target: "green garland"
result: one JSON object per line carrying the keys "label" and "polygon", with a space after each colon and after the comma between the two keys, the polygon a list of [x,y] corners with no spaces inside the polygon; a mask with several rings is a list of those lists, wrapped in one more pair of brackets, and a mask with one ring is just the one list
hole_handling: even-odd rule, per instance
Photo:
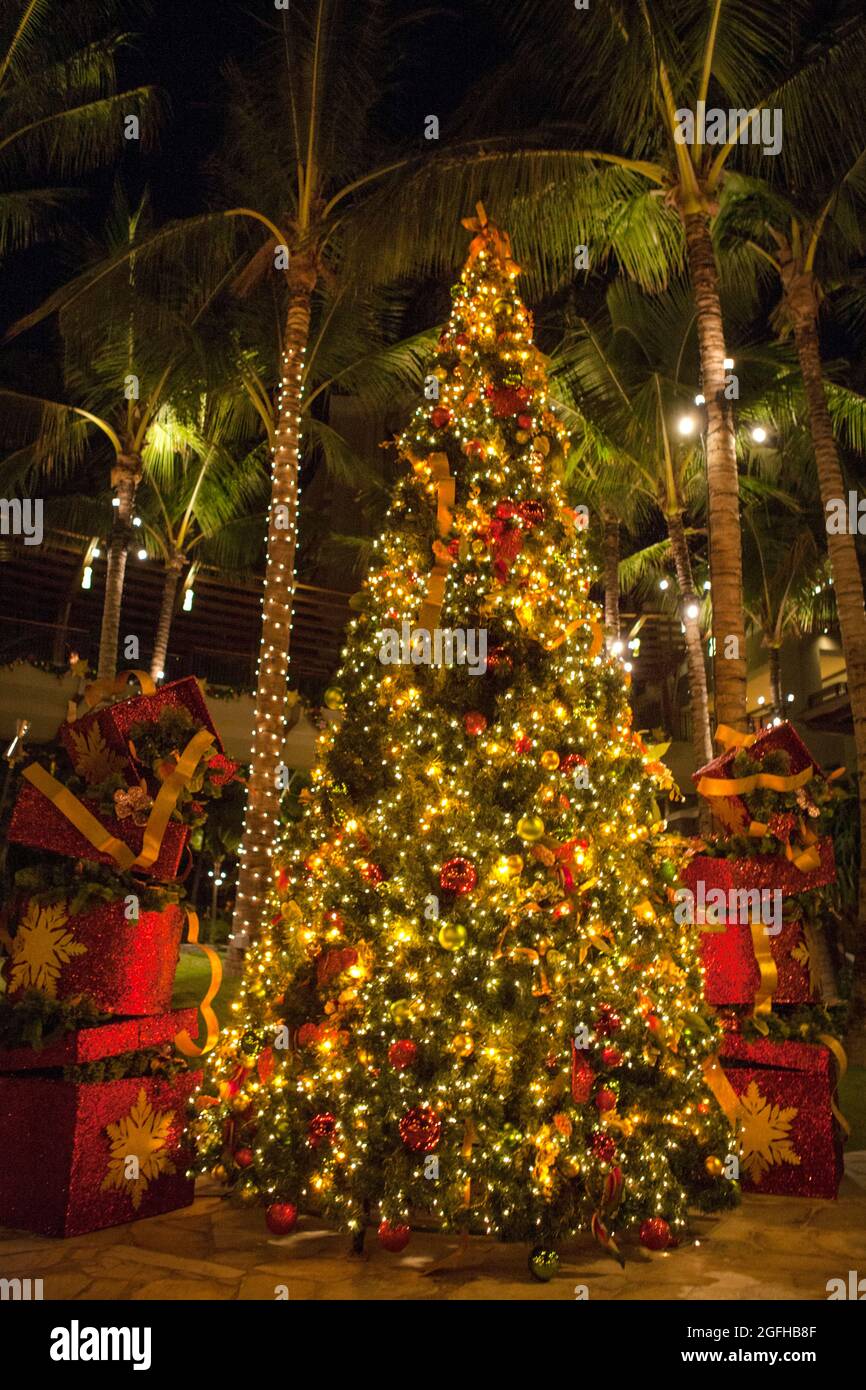
{"label": "green garland", "polygon": [[19,869],[14,876],[14,888],[41,903],[68,902],[71,916],[86,912],[102,903],[113,903],[132,895],[138,898],[140,912],[159,912],[170,905],[179,903],[186,895],[183,887],[178,883],[163,885],[140,881],[112,866],[88,862],[83,868],[79,861],[64,859],[44,860]]}
{"label": "green garland", "polygon": [[6,1050],[28,1046],[38,1051],[58,1037],[81,1028],[103,1025],[112,1021],[112,1015],[100,1011],[91,999],[64,1001],[53,999],[36,990],[29,990],[15,1003],[0,998],[0,1048]]}
{"label": "green garland", "polygon": [[168,1046],[130,1051],[110,1057],[64,1067],[62,1072],[63,1080],[79,1084],[91,1084],[140,1077],[162,1078],[168,1080],[189,1069],[185,1058],[173,1054]]}

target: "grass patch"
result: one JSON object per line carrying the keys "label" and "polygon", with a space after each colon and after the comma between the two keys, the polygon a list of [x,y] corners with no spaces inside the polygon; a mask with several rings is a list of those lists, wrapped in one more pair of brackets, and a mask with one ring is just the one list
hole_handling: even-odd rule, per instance
{"label": "grass patch", "polygon": [[[182,951],[174,981],[172,1008],[187,1008],[199,1005],[204,998],[210,979],[210,965],[208,959],[199,952]],[[223,974],[222,984],[212,1005],[221,1026],[225,1026],[230,1018],[230,1006],[240,984],[239,977],[226,978]],[[200,1036],[197,1041],[203,1041]]]}
{"label": "grass patch", "polygon": [[850,1066],[839,1085],[839,1107],[852,1129],[846,1147],[850,1151],[866,1149],[866,1066]]}

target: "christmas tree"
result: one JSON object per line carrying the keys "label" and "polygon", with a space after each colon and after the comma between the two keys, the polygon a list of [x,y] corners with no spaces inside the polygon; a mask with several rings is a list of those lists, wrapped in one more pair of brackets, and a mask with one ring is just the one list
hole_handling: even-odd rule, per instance
{"label": "christmas tree", "polygon": [[568,439],[549,402],[544,360],[533,343],[532,318],[517,294],[510,245],[478,209],[470,252],[422,401],[397,446],[406,464],[349,633],[339,685],[328,693],[343,718],[322,736],[302,828],[279,853],[274,915],[249,953],[237,1014],[217,1060],[221,1103],[205,1108],[196,1126],[205,1162],[236,1185],[243,1199],[265,1202],[273,1229],[290,1229],[298,1208],[320,1212],[358,1235],[372,1219],[386,1248],[403,1248],[413,1221],[534,1243],[536,1273],[552,1266],[555,1243],[586,1229],[616,1254],[615,1232],[637,1229],[657,1249],[683,1235],[689,1206],[713,1209],[736,1201],[736,1185],[722,1174],[732,1135],[705,1079],[716,1043],[715,1023],[702,1000],[695,927],[674,922],[672,864],[657,841],[664,828],[656,799],[671,777],[632,729],[625,668],[605,653],[583,543],[583,510],[569,507],[563,479]]}

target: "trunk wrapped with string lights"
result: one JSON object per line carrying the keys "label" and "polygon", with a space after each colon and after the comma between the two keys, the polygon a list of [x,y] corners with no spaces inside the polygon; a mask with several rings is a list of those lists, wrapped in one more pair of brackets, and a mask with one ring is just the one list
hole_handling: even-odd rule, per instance
{"label": "trunk wrapped with string lights", "polygon": [[594,577],[562,482],[568,439],[549,402],[543,359],[533,343],[531,316],[517,295],[510,246],[479,212],[470,251],[418,410],[397,444],[405,466],[349,633],[344,665],[332,695],[343,721],[323,734],[302,826],[279,850],[268,925],[249,953],[236,1019],[213,1063],[222,1103],[202,1111],[201,1162],[267,1207],[271,1229],[289,1229],[299,1206],[320,1211],[360,1238],[369,1219],[387,1250],[403,1248],[415,1217],[452,1231],[485,1232],[534,1243],[531,1268],[542,1279],[555,1267],[557,1241],[590,1229],[618,1259],[617,1235],[633,1231],[654,1249],[674,1243],[685,1232],[688,1207],[716,1208],[736,1202],[736,1186],[721,1174],[732,1137],[706,1083],[703,1064],[716,1044],[716,1024],[704,1003],[694,933],[676,925],[668,887],[676,873],[655,840],[663,828],[655,797],[671,783],[632,730],[625,668],[605,652],[599,614],[587,595]]}

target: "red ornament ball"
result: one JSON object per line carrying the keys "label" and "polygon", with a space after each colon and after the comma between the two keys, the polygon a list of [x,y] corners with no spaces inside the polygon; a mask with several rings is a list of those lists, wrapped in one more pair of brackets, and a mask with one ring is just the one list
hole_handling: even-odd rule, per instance
{"label": "red ornament ball", "polygon": [[435,429],[444,428],[450,422],[451,414],[447,408],[443,407],[436,407],[431,413],[431,421]]}
{"label": "red ornament ball", "polygon": [[651,1014],[647,1016],[647,1025],[651,1032],[657,1032],[660,1026],[660,1021],[656,1015]]}
{"label": "red ornament ball", "polygon": [[485,715],[478,711],[470,711],[464,717],[463,723],[466,733],[472,736],[477,736],[483,733],[487,727],[487,719]]}
{"label": "red ornament ball", "polygon": [[239,1168],[248,1168],[254,1163],[254,1155],[252,1149],[245,1147],[237,1150],[234,1156],[235,1162]]}
{"label": "red ornament ball", "polygon": [[524,735],[515,740],[514,746],[515,750],[518,754],[523,754],[529,752],[532,747],[532,741],[528,736]]}
{"label": "red ornament ball", "polygon": [[518,512],[524,525],[528,528],[541,524],[545,518],[545,508],[540,500],[530,499],[519,503]]}
{"label": "red ornament ball", "polygon": [[602,1004],[599,1009],[599,1013],[594,1025],[594,1031],[599,1036],[608,1036],[620,1030],[623,1025],[620,1018],[611,1005]]}
{"label": "red ornament ball", "polygon": [[391,1064],[396,1070],[403,1070],[412,1065],[416,1059],[418,1050],[416,1043],[409,1039],[401,1039],[391,1044],[388,1051],[388,1057]]}
{"label": "red ornament ball", "polygon": [[460,895],[471,892],[476,886],[478,879],[477,871],[471,861],[463,857],[456,857],[445,862],[440,872],[439,878],[440,886],[443,891]]}
{"label": "red ornament ball", "polygon": [[298,1209],[293,1203],[283,1202],[271,1204],[266,1210],[265,1217],[267,1228],[276,1235],[283,1235],[291,1233],[297,1224],[298,1216]]}
{"label": "red ornament ball", "polygon": [[604,1162],[611,1162],[616,1155],[616,1142],[612,1135],[603,1130],[594,1130],[591,1137],[591,1147],[593,1155]]}
{"label": "red ornament ball", "polygon": [[518,508],[510,499],[498,502],[495,509],[495,517],[502,519],[509,519],[518,514]]}
{"label": "red ornament ball", "polygon": [[333,1114],[325,1112],[316,1115],[310,1120],[308,1130],[309,1142],[313,1148],[317,1148],[326,1143],[332,1143],[335,1136],[336,1121]]}
{"label": "red ornament ball", "polygon": [[656,1251],[663,1250],[669,1247],[672,1242],[671,1230],[667,1221],[659,1217],[655,1217],[644,1220],[639,1229],[639,1237],[641,1242],[646,1248]]}
{"label": "red ornament ball", "polygon": [[378,1230],[378,1240],[384,1249],[392,1253],[399,1253],[408,1245],[411,1233],[410,1227],[406,1225],[393,1225],[384,1219],[380,1224]]}
{"label": "red ornament ball", "polygon": [[459,347],[463,347],[468,346],[470,341],[469,336],[465,333],[461,332],[456,334],[454,337],[454,344]]}
{"label": "red ornament ball", "polygon": [[497,645],[489,649],[487,655],[487,669],[508,674],[513,670],[513,659],[505,646]]}
{"label": "red ornament ball", "polygon": [[383,881],[385,876],[384,872],[380,866],[371,862],[366,862],[361,869],[362,876],[368,884],[374,887]]}
{"label": "red ornament ball", "polygon": [[407,1112],[399,1121],[399,1131],[401,1139],[405,1146],[415,1152],[430,1152],[436,1148],[441,1134],[441,1121],[436,1113],[429,1107],[415,1107]]}
{"label": "red ornament ball", "polygon": [[613,1068],[619,1067],[621,1065],[623,1058],[621,1051],[615,1046],[607,1046],[602,1051],[601,1058],[603,1065]]}
{"label": "red ornament ball", "polygon": [[602,1112],[606,1112],[615,1108],[617,1100],[615,1092],[608,1088],[601,1088],[595,1095],[594,1102],[598,1110]]}
{"label": "red ornament ball", "polygon": [[563,756],[560,763],[560,770],[567,773],[578,767],[586,766],[586,758],[581,754],[572,752]]}
{"label": "red ornament ball", "polygon": [[526,414],[522,414],[517,417],[517,423],[520,428],[524,430],[528,430],[531,429],[533,424],[532,417]]}

